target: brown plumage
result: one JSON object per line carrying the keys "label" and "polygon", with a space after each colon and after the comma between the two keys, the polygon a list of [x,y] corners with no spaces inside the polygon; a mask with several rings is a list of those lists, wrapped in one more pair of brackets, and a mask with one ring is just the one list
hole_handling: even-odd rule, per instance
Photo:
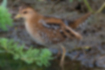
{"label": "brown plumage", "polygon": [[[30,35],[35,41],[36,42],[39,44],[44,45],[51,45],[55,44],[62,43],[62,42],[67,40],[77,38],[75,39],[80,39],[82,38],[80,34],[72,29],[73,28],[75,28],[91,14],[89,13],[87,14],[81,18],[80,18],[73,22],[70,22],[66,20],[59,19],[60,18],[46,17],[41,15],[36,12],[33,8],[29,7],[20,7],[19,11],[19,15],[15,18],[20,18],[20,17],[24,18],[25,22],[25,25],[26,29]],[[64,53],[61,60],[61,63],[63,63],[65,53]],[[66,24],[65,22],[66,21]]]}
{"label": "brown plumage", "polygon": [[74,29],[76,28],[88,18],[91,14],[90,12],[81,17],[73,21],[67,20],[66,21],[68,22],[67,25]]}

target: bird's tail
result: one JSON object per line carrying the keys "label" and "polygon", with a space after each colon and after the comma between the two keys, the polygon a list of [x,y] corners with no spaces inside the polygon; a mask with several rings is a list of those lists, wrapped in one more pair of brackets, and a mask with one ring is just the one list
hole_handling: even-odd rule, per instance
{"label": "bird's tail", "polygon": [[75,20],[71,23],[69,23],[69,26],[72,28],[76,28],[83,22],[92,14],[90,12],[86,14],[80,18],[79,18]]}

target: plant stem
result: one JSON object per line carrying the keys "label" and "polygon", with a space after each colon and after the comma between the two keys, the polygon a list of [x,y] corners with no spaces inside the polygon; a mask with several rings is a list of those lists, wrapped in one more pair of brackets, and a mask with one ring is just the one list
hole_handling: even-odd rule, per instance
{"label": "plant stem", "polygon": [[89,11],[93,13],[94,12],[90,6],[87,0],[83,0]]}
{"label": "plant stem", "polygon": [[96,13],[100,13],[105,7],[105,1],[104,3],[99,9]]}

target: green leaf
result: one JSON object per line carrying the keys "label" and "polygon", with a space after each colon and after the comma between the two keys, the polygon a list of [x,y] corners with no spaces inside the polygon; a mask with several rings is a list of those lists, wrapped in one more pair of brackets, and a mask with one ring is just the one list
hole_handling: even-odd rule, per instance
{"label": "green leaf", "polygon": [[50,64],[49,61],[50,61],[52,57],[50,56],[52,56],[51,52],[47,49],[38,49],[30,47],[28,50],[24,50],[25,45],[23,45],[19,46],[18,43],[17,44],[14,40],[5,38],[0,38],[0,53],[5,53],[6,52],[11,55],[13,55],[11,56],[15,59],[13,60],[18,60],[19,59],[27,63],[28,64],[36,63],[37,66],[46,66],[46,67]]}
{"label": "green leaf", "polygon": [[11,15],[8,11],[6,7],[0,6],[0,28],[5,31],[9,30],[7,28],[7,26],[12,26],[13,25],[12,22],[14,20],[11,19]]}
{"label": "green leaf", "polygon": [[18,54],[15,54],[14,59],[17,60],[20,58]]}

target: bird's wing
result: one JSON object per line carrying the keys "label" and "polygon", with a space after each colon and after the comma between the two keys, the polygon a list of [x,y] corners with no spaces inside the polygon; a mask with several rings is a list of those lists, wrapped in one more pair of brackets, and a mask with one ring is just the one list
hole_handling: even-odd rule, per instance
{"label": "bird's wing", "polygon": [[81,35],[68,26],[64,24],[61,20],[53,19],[46,19],[48,20],[41,19],[39,22],[41,23],[43,27],[50,29],[52,29],[56,31],[57,31],[61,32],[59,33],[62,34],[70,38],[75,38],[73,37],[80,39],[81,37]]}
{"label": "bird's wing", "polygon": [[[62,21],[64,24],[74,29],[76,28],[86,20],[91,14],[90,12],[88,13],[87,13],[81,17],[75,20],[71,20],[63,19],[58,18],[49,16],[43,16],[48,19],[51,18]],[[56,21],[55,23],[57,23]],[[61,23],[61,22],[60,21],[60,23]]]}
{"label": "bird's wing", "polygon": [[59,29],[61,26],[61,24],[59,23],[49,21],[51,22],[47,21],[46,21],[42,19],[39,21],[44,27],[52,29]]}

